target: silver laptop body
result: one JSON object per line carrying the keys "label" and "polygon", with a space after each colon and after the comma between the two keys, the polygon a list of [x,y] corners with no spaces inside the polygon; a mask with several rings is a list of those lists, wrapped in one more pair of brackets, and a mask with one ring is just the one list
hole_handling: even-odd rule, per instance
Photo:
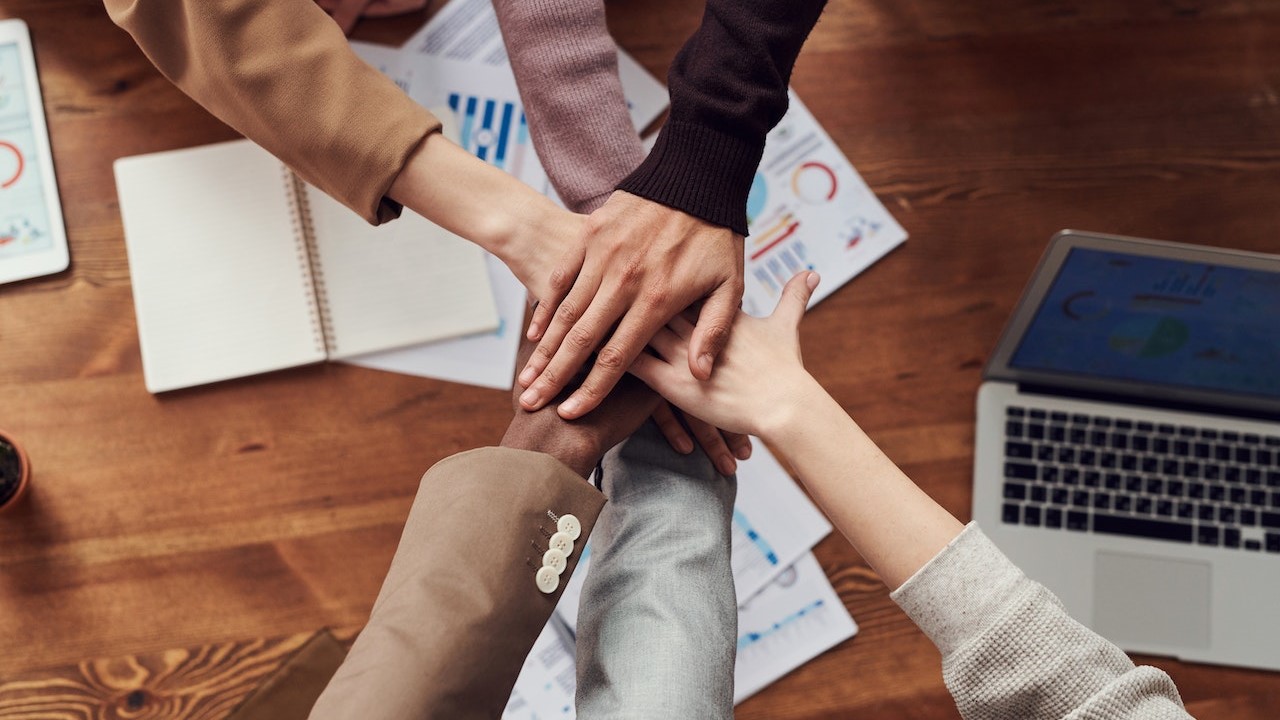
{"label": "silver laptop body", "polygon": [[1064,230],[1053,238],[988,364],[978,396],[973,517],[996,544],[1032,578],[1044,584],[1063,601],[1071,615],[1126,650],[1222,664],[1280,669],[1280,440],[1280,257]]}

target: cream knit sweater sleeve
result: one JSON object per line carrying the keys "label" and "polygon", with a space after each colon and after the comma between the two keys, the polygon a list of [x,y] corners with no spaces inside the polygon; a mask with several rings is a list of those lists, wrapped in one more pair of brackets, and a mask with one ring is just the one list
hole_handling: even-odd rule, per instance
{"label": "cream knit sweater sleeve", "polygon": [[1058,599],[1043,586],[1029,579],[997,549],[975,524],[970,524],[944,549],[890,596],[940,649],[945,682],[963,717],[975,719],[1017,718],[1021,720],[1044,718],[1100,719],[1125,718],[1159,719],[1188,717],[1173,681],[1162,671],[1148,666],[1137,667],[1120,649],[1070,617]]}

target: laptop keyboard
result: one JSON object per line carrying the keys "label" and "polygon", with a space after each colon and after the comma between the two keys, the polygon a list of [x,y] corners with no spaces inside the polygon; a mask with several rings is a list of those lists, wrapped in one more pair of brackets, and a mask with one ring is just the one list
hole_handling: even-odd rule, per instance
{"label": "laptop keyboard", "polygon": [[1127,536],[1280,554],[1280,437],[1224,432],[1216,429],[1141,422],[1115,417],[1075,414],[1021,407],[1007,408],[1002,519],[1007,524]]}

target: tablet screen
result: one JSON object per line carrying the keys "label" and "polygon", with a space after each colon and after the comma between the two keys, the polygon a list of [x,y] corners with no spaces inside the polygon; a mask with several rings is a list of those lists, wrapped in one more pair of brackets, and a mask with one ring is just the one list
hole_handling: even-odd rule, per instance
{"label": "tablet screen", "polygon": [[34,101],[26,93],[23,57],[17,43],[0,43],[0,259],[45,251],[54,245],[47,208],[48,200],[44,191],[44,179],[41,173],[42,158],[38,156],[35,132],[43,130],[32,125],[27,103]]}
{"label": "tablet screen", "polygon": [[1280,272],[1171,258],[1147,256],[1077,247],[1071,250],[1009,362],[1015,368],[1273,398],[1280,397]]}

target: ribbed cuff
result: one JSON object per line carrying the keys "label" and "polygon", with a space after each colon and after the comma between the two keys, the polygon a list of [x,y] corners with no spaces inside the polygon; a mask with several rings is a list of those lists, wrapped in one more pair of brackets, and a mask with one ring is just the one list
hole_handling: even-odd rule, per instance
{"label": "ribbed cuff", "polygon": [[643,163],[618,185],[619,189],[682,211],[716,225],[724,226],[743,236],[747,234],[746,201],[763,152],[763,141],[757,145],[696,124],[669,121],[662,129],[653,149]]}
{"label": "ribbed cuff", "polygon": [[985,535],[976,523],[971,522],[944,548],[896,590],[889,595],[946,656],[972,638],[984,632],[1021,596],[1034,589],[1034,585]]}

